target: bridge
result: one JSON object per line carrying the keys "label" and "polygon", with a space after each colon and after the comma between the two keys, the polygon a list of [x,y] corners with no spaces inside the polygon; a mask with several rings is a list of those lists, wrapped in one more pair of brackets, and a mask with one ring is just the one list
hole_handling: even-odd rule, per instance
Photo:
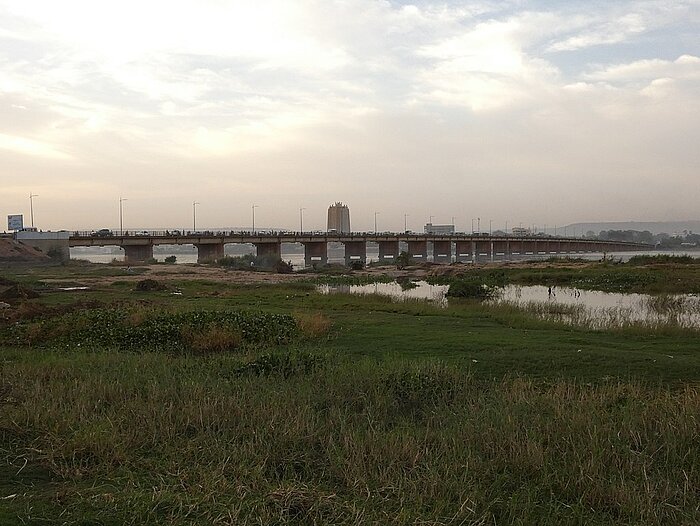
{"label": "bridge", "polygon": [[158,245],[177,245],[192,244],[198,249],[198,262],[211,262],[223,257],[225,244],[251,244],[255,246],[257,256],[278,260],[281,256],[281,244],[286,243],[299,243],[303,245],[306,266],[325,265],[328,261],[328,243],[336,242],[345,245],[345,264],[349,266],[356,262],[367,263],[367,243],[375,243],[379,246],[379,263],[394,263],[399,255],[400,243],[404,243],[407,252],[413,261],[427,261],[429,242],[433,247],[433,261],[437,263],[451,263],[454,257],[457,262],[477,262],[498,261],[555,255],[566,255],[648,250],[654,247],[646,244],[586,239],[570,237],[534,236],[500,236],[484,234],[361,233],[303,232],[249,232],[227,231],[184,232],[167,230],[124,234],[92,232],[71,232],[67,237],[67,247],[104,246],[118,246],[125,250],[125,260],[130,263],[141,263],[153,257],[153,246]]}

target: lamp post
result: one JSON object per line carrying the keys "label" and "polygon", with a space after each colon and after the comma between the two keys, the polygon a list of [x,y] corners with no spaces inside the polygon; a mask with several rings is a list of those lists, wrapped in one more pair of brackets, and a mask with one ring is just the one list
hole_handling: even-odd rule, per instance
{"label": "lamp post", "polygon": [[194,201],[193,204],[193,232],[196,232],[196,206],[200,204],[199,202]]}
{"label": "lamp post", "polygon": [[39,196],[36,194],[34,194],[30,192],[29,196],[30,200],[30,210],[31,226],[34,227],[33,205],[33,198]]}
{"label": "lamp post", "polygon": [[380,213],[376,211],[374,213],[374,233],[377,234],[377,215]]}
{"label": "lamp post", "polygon": [[489,223],[489,234],[491,237],[492,233],[492,221],[490,218]]}
{"label": "lamp post", "polygon": [[253,204],[251,208],[252,210],[252,231],[254,235],[256,231],[255,226],[255,209],[259,207],[258,205]]}
{"label": "lamp post", "polygon": [[119,212],[120,232],[120,236],[123,236],[123,206],[123,202],[129,199],[121,197],[119,199]]}
{"label": "lamp post", "polygon": [[303,211],[306,209],[302,207],[299,209],[300,217],[300,232],[303,233]]}
{"label": "lamp post", "polygon": [[407,218],[408,214],[404,213],[404,233],[407,233],[408,229],[407,228]]}
{"label": "lamp post", "polygon": [[479,235],[481,233],[480,226],[480,217],[478,217],[477,220],[477,227]]}
{"label": "lamp post", "polygon": [[474,228],[474,218],[472,218],[471,221],[471,232],[473,235],[475,231]]}

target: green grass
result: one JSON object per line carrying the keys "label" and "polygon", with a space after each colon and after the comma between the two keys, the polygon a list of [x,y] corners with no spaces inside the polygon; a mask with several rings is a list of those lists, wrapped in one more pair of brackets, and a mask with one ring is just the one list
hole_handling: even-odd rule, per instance
{"label": "green grass", "polygon": [[[182,321],[193,311],[284,314],[304,321],[311,337],[280,345],[239,347],[232,352],[177,353],[155,352],[148,345],[124,353],[109,343],[90,350],[47,340],[43,348],[0,344],[0,524],[456,524],[522,524],[665,525],[700,523],[700,390],[700,357],[697,332],[630,327],[618,330],[594,331],[559,325],[513,308],[452,299],[446,310],[424,302],[397,303],[384,296],[318,295],[312,283],[236,285],[183,278],[172,285],[183,293],[133,291],[133,284],[106,285],[88,296],[101,307],[160,313]],[[74,303],[85,293],[45,295],[22,309],[39,320],[81,319],[94,304]]]}
{"label": "green grass", "polygon": [[697,503],[700,480],[699,397],[696,389],[654,387],[643,383],[612,380],[594,386],[569,380],[545,382],[510,376],[493,381],[477,380],[468,368],[436,362],[419,365],[401,360],[352,360],[335,355],[286,376],[271,368],[266,374],[241,374],[242,366],[260,357],[221,355],[196,358],[161,354],[73,353],[3,351],[4,408],[0,422],[4,475],[0,490],[15,497],[3,501],[6,524],[19,516],[30,523],[83,524],[417,524],[689,524],[700,520]]}

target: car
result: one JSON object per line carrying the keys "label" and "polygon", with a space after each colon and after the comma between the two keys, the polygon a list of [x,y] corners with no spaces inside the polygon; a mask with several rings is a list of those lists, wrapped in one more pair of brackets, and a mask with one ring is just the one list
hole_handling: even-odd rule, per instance
{"label": "car", "polygon": [[139,231],[134,233],[135,236],[150,236],[150,233],[147,231]]}
{"label": "car", "polygon": [[113,235],[112,231],[109,229],[105,228],[97,230],[93,234],[94,236],[101,237],[108,237]]}

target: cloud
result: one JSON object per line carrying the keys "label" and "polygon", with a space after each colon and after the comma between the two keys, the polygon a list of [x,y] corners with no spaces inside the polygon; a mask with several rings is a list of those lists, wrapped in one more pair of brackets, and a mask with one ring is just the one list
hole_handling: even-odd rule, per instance
{"label": "cloud", "polygon": [[[413,212],[416,218],[440,210],[489,207],[502,216],[555,213],[565,217],[577,208],[586,220],[591,214],[622,213],[610,203],[625,200],[624,187],[641,178],[655,196],[677,199],[680,209],[694,213],[690,192],[675,198],[661,180],[685,182],[693,175],[699,156],[688,140],[698,136],[698,57],[685,32],[693,21],[693,2],[624,1],[597,5],[506,2],[427,1],[413,3],[366,0],[271,0],[95,3],[91,1],[0,0],[0,161],[18,176],[1,182],[10,195],[23,196],[30,181],[44,195],[65,196],[51,188],[88,179],[105,206],[115,204],[108,194],[128,191],[135,200],[165,193],[181,212],[196,196],[214,224],[238,224],[233,211],[271,195],[266,205],[271,223],[282,224],[299,206],[340,199],[354,202],[353,217],[371,217],[373,207],[384,206],[383,219]],[[165,224],[180,217],[162,202],[143,209],[142,225],[149,225],[149,212]],[[635,205],[649,214],[658,209],[658,200],[651,198]],[[542,187],[556,193],[556,205],[542,195]],[[600,197],[609,182],[612,194]]]}
{"label": "cloud", "polygon": [[10,135],[0,134],[0,148],[8,151],[25,155],[42,157],[57,160],[70,160],[72,156],[60,151],[50,144],[24,137]]}
{"label": "cloud", "polygon": [[583,79],[619,83],[641,81],[664,77],[700,79],[700,57],[689,55],[682,55],[675,60],[650,59],[640,60],[624,64],[619,64],[604,66],[583,75]]}

